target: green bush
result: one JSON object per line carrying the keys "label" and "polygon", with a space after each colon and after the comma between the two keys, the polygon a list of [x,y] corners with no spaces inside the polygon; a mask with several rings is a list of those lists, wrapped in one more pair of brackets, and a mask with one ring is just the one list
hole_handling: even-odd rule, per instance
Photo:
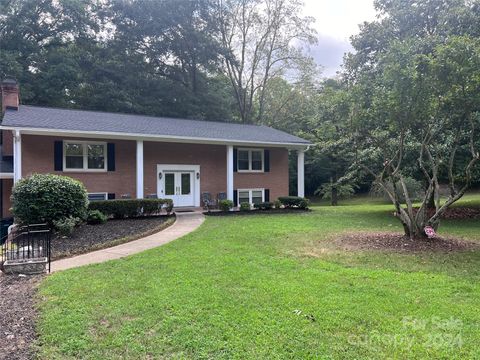
{"label": "green bush", "polygon": [[242,202],[241,204],[240,202],[240,211],[250,211],[251,209],[250,203],[246,202]]}
{"label": "green bush", "polygon": [[279,201],[278,199],[274,201],[274,206],[276,209],[280,209],[282,204],[281,205],[280,199]]}
{"label": "green bush", "polygon": [[219,206],[220,210],[226,212],[230,211],[233,207],[233,201],[229,200],[222,200],[220,201],[219,202]]}
{"label": "green bush", "polygon": [[35,174],[21,180],[14,186],[11,197],[12,205],[12,212],[17,222],[23,224],[48,223],[50,226],[55,221],[71,217],[75,218],[86,219],[88,201],[87,192],[83,184],[79,181],[69,177],[50,174]]}
{"label": "green bush", "polygon": [[112,200],[94,201],[89,204],[89,210],[97,210],[109,217],[118,218],[116,219],[155,215],[161,213],[163,206],[168,214],[170,213],[173,207],[173,203],[171,199],[118,199],[116,200]]}
{"label": "green bush", "polygon": [[101,224],[106,223],[107,219],[107,216],[100,211],[98,210],[89,210],[88,212],[87,219],[87,223],[93,225]]}
{"label": "green bush", "polygon": [[62,219],[56,220],[53,221],[53,225],[57,232],[63,236],[70,236],[73,232],[74,228],[83,221],[79,218],[70,216]]}
{"label": "green bush", "polygon": [[336,189],[338,198],[343,199],[351,197],[355,194],[355,186],[351,184],[341,184],[328,182],[323,184],[315,191],[315,195],[319,195],[324,199],[331,200],[332,198],[334,189]]}
{"label": "green bush", "polygon": [[282,205],[286,208],[292,208],[307,209],[309,204],[309,203],[308,199],[302,197],[294,196],[288,196],[284,197],[279,197],[278,199]]}
{"label": "green bush", "polygon": [[263,210],[269,210],[273,208],[273,203],[271,202],[262,202],[260,203],[254,204],[254,206],[256,209]]}

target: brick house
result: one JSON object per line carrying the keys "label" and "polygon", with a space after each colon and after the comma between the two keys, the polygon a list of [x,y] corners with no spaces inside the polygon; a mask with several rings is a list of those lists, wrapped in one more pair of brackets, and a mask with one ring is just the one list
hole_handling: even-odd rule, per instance
{"label": "brick house", "polygon": [[7,79],[1,83],[3,120],[0,129],[2,137],[0,170],[1,188],[1,213],[4,218],[9,216],[11,189],[15,182],[34,173],[52,173],[70,176],[84,182],[91,199],[139,198],[150,197],[172,198],[176,207],[201,207],[201,193],[209,192],[213,197],[222,192],[237,205],[245,201],[252,203],[273,200],[289,193],[288,151],[292,150],[298,152],[298,196],[304,196],[304,152],[309,145],[308,141],[275,129],[262,126],[87,111],[19,105],[19,87],[15,81]]}

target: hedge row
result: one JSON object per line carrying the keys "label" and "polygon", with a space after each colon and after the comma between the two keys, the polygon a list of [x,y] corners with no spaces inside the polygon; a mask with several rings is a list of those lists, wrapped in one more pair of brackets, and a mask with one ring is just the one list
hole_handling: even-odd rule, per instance
{"label": "hedge row", "polygon": [[93,201],[89,203],[89,210],[98,210],[110,217],[119,219],[154,215],[162,213],[161,212],[163,208],[168,215],[173,209],[173,201],[170,199],[119,199],[115,200]]}
{"label": "hedge row", "polygon": [[278,199],[282,205],[286,208],[294,208],[307,209],[309,204],[309,203],[308,199],[302,197],[294,196],[287,196],[283,197],[279,197]]}

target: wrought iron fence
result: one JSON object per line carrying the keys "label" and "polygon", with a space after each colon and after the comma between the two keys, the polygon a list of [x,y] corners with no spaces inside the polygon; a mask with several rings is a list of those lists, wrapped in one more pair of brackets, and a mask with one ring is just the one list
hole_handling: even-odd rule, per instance
{"label": "wrought iron fence", "polygon": [[6,238],[2,239],[1,254],[1,258],[4,268],[5,268],[7,264],[23,264],[27,265],[33,263],[40,264],[44,263],[46,271],[50,272],[51,252],[51,232],[47,224],[34,224],[15,228]]}

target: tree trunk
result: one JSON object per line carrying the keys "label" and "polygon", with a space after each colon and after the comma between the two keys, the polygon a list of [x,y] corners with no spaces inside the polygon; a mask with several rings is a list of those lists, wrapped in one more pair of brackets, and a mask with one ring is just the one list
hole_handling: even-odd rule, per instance
{"label": "tree trunk", "polygon": [[432,193],[427,202],[427,208],[430,209],[434,209],[436,208],[435,203],[435,192],[432,192]]}
{"label": "tree trunk", "polygon": [[334,187],[336,186],[332,187],[331,201],[331,205],[333,206],[337,206],[338,204],[338,191],[336,187]]}
{"label": "tree trunk", "polygon": [[337,206],[338,204],[338,190],[336,184],[336,180],[337,182],[336,175],[335,178],[331,178],[331,180],[330,180],[332,185],[331,192],[331,206]]}
{"label": "tree trunk", "polygon": [[426,238],[426,234],[425,234],[421,224],[417,224],[415,223],[415,219],[411,219],[407,222],[400,218],[400,220],[404,229],[404,235],[412,240]]}

